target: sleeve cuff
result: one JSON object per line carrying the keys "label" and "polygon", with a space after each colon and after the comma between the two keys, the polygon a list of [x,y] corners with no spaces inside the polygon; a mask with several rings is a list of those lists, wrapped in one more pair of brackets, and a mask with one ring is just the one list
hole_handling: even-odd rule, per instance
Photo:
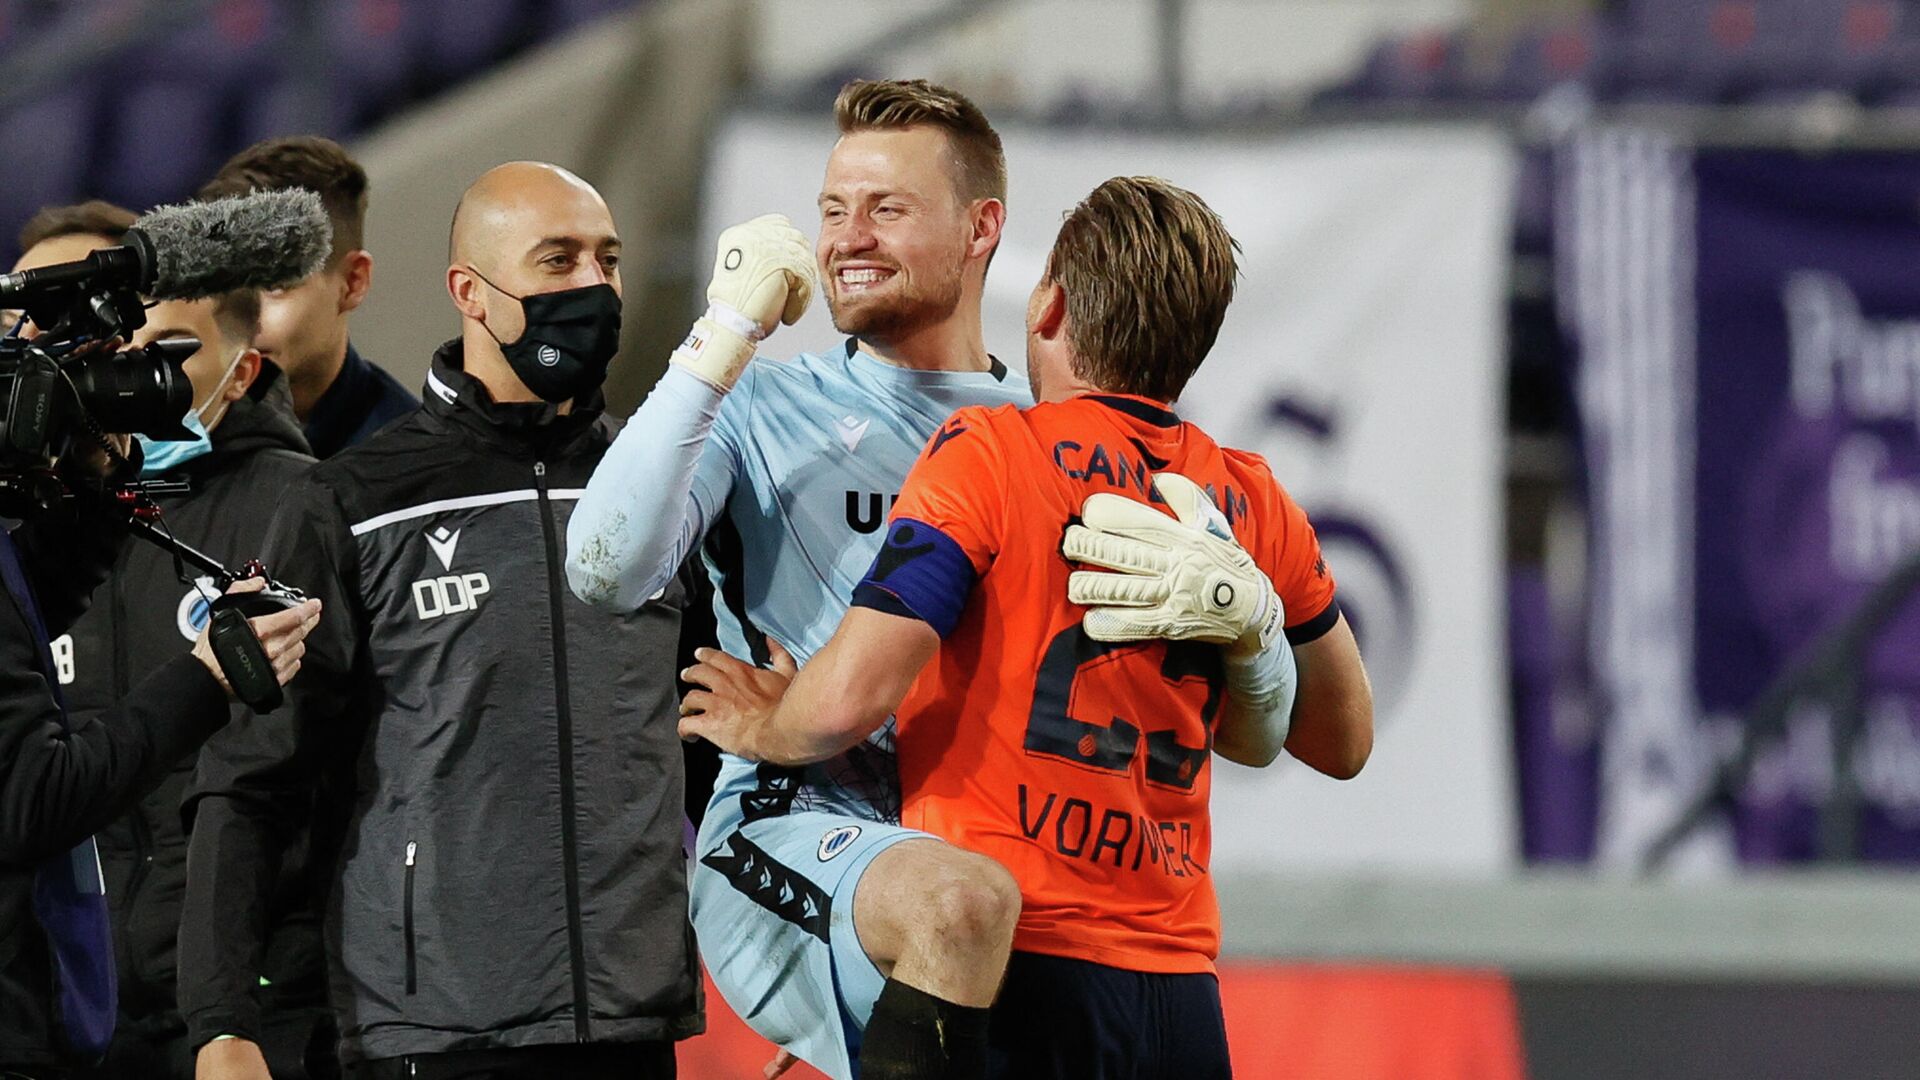
{"label": "sleeve cuff", "polygon": [[258,1043],[259,1039],[257,1035],[258,1024],[229,1009],[220,1010],[189,1018],[188,1044],[192,1051],[196,1052],[209,1043],[226,1039],[242,1039]]}
{"label": "sleeve cuff", "polygon": [[857,585],[852,597],[851,606],[862,607],[893,615],[925,621],[927,620],[898,597],[886,589],[868,582],[863,582]]}
{"label": "sleeve cuff", "polygon": [[1314,616],[1298,624],[1286,627],[1284,633],[1290,646],[1299,647],[1319,639],[1331,630],[1341,617],[1341,609],[1337,596],[1330,599],[1324,609]]}

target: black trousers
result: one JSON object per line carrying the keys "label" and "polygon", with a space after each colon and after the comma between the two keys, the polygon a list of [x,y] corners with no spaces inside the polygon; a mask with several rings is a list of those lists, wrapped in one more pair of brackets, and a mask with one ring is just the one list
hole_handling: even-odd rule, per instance
{"label": "black trousers", "polygon": [[349,1075],[356,1080],[552,1080],[563,1077],[572,1080],[675,1080],[676,1066],[673,1043],[667,1042],[569,1044],[407,1056],[366,1061],[352,1068]]}
{"label": "black trousers", "polygon": [[989,1077],[998,1080],[1228,1080],[1231,1070],[1218,981],[1213,974],[1156,974],[1127,971],[1076,959],[1017,952],[1011,956],[1004,985],[990,1015]]}

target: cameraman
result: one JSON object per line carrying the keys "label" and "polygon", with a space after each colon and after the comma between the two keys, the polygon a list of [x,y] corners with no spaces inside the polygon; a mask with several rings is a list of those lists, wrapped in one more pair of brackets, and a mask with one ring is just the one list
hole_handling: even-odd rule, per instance
{"label": "cameraman", "polygon": [[[259,292],[245,288],[201,301],[168,300],[154,305],[133,343],[192,337],[202,345],[183,365],[194,392],[185,423],[199,435],[193,440],[144,443],[143,479],[187,482],[187,493],[155,496],[173,533],[230,566],[259,554],[277,499],[312,466],[283,373],[262,359],[254,344],[261,308]],[[193,1066],[175,999],[176,943],[185,884],[187,843],[179,810],[195,761],[182,759],[153,792],[97,836],[113,928],[119,988],[119,1020],[107,1061],[93,1076],[192,1080]],[[152,544],[126,544],[98,601],[55,648],[57,658],[66,646],[69,707],[75,718],[88,718],[111,706],[120,691],[192,640],[207,622],[207,606],[198,585],[182,583],[170,555]],[[320,940],[314,919],[277,925],[267,974],[277,985],[319,981]],[[306,1050],[305,1038],[290,1054]]]}
{"label": "cameraman", "polygon": [[[230,690],[203,631],[191,646],[151,671],[117,703],[90,720],[70,721],[59,688],[59,669],[48,643],[81,616],[94,589],[106,579],[126,533],[105,485],[129,479],[139,456],[118,436],[115,447],[135,459],[116,468],[99,448],[68,454],[57,472],[72,495],[0,535],[0,691],[0,1077],[56,1078],[101,1056],[113,1029],[115,983],[104,891],[91,835],[125,812],[171,768],[227,721]],[[320,604],[313,602],[251,621],[282,684],[298,670],[306,636],[318,621]]]}

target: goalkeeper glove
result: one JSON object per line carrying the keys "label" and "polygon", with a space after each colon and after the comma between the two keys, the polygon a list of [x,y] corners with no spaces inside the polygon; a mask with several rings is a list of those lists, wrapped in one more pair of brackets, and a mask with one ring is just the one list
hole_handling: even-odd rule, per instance
{"label": "goalkeeper glove", "polygon": [[1072,602],[1090,608],[1082,623],[1087,635],[1100,641],[1199,640],[1226,645],[1233,656],[1265,651],[1283,625],[1284,609],[1270,582],[1235,539],[1224,516],[1199,486],[1180,474],[1163,472],[1153,476],[1153,489],[1172,511],[1172,516],[1137,501],[1106,493],[1090,495],[1081,511],[1082,524],[1068,527],[1061,550],[1069,560],[1105,568],[1108,572],[1082,570],[1071,573],[1067,594]]}
{"label": "goalkeeper glove", "polygon": [[805,313],[816,287],[815,258],[806,238],[783,215],[769,214],[728,228],[720,235],[713,274],[706,293],[710,306],[669,359],[724,393],[731,389],[753,354],[756,346],[781,323],[791,325]]}

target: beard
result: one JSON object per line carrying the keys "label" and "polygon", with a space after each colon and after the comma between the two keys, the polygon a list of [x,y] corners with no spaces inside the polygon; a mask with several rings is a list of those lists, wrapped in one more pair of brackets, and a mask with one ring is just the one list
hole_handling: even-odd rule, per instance
{"label": "beard", "polygon": [[957,309],[963,294],[962,268],[956,261],[951,271],[923,284],[916,283],[898,270],[888,285],[879,290],[884,295],[858,294],[851,298],[841,298],[836,282],[830,277],[827,298],[832,321],[839,332],[856,337],[869,337],[882,340],[894,339],[945,320]]}

